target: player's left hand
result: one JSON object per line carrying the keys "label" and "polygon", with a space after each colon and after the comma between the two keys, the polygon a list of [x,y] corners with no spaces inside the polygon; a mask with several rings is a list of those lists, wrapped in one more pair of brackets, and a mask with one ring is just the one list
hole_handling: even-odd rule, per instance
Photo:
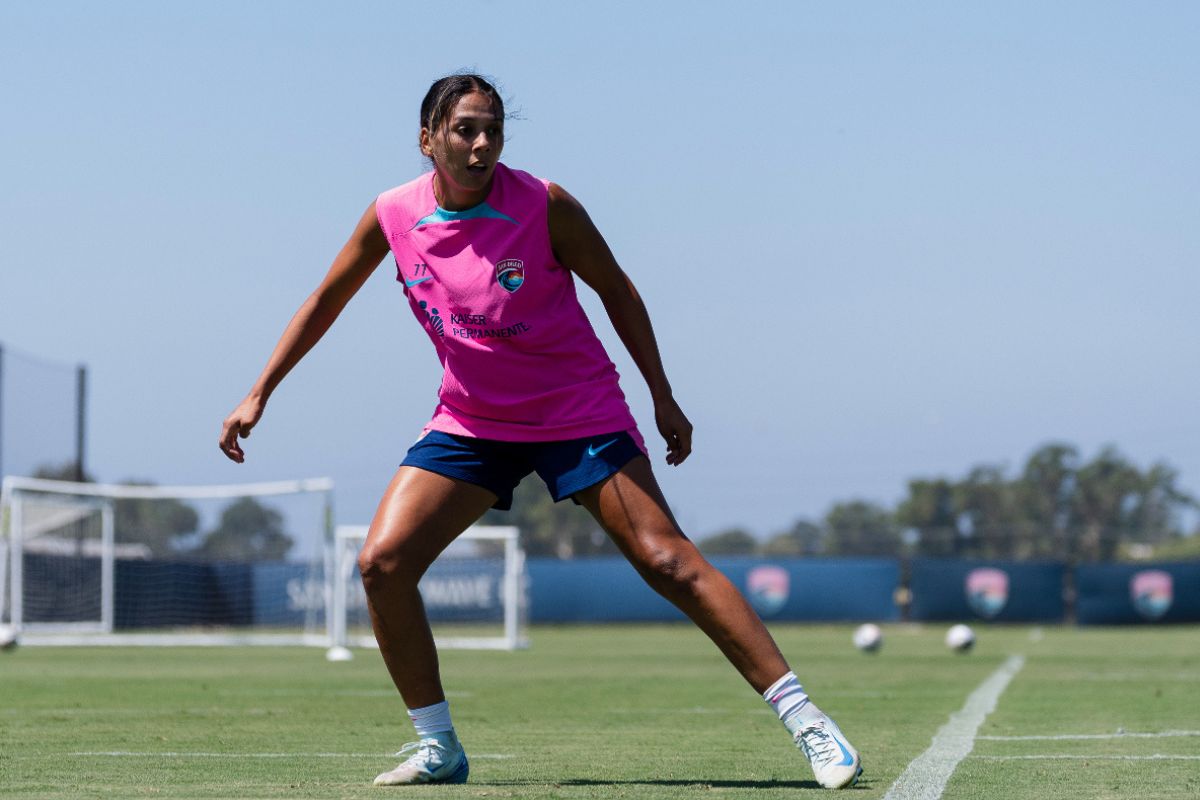
{"label": "player's left hand", "polygon": [[657,426],[667,445],[666,463],[675,467],[680,464],[690,455],[692,448],[692,436],[693,426],[673,398],[655,403],[655,417]]}

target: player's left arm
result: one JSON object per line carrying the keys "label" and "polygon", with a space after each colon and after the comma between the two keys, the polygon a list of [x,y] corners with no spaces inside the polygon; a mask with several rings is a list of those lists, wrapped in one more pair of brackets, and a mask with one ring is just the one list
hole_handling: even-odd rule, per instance
{"label": "player's left arm", "polygon": [[677,465],[687,458],[692,448],[692,425],[675,400],[664,369],[648,312],[634,285],[618,264],[604,239],[580,203],[563,189],[552,182],[549,187],[549,224],[551,244],[557,260],[577,275],[598,294],[615,329],[648,385],[654,405],[657,426],[668,445],[667,464]]}

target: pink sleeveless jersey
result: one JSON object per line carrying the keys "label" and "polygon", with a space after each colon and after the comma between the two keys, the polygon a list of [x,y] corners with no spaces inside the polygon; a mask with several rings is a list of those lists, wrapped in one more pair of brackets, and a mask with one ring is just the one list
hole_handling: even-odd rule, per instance
{"label": "pink sleeveless jersey", "polygon": [[437,409],[425,429],[502,441],[556,441],[626,430],[645,448],[618,384],[618,375],[578,301],[572,274],[555,260],[549,240],[547,182],[498,163],[487,202],[456,213],[439,208],[434,196],[432,172],[378,196],[376,213],[395,257],[398,275],[415,315],[432,341],[444,370]]}

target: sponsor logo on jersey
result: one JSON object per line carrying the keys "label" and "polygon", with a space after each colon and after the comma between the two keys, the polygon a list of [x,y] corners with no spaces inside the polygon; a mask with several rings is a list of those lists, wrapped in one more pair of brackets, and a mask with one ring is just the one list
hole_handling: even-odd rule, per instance
{"label": "sponsor logo on jersey", "polygon": [[966,597],[971,608],[980,616],[986,619],[991,619],[998,615],[1005,606],[1009,596],[1009,577],[1003,570],[992,568],[977,568],[968,573],[965,583]]}
{"label": "sponsor logo on jersey", "polygon": [[790,576],[786,570],[778,566],[766,565],[753,568],[747,574],[747,595],[752,605],[761,615],[768,616],[776,613],[784,607],[790,595]]}
{"label": "sponsor logo on jersey", "polygon": [[1169,573],[1159,570],[1144,570],[1133,574],[1130,583],[1130,591],[1131,599],[1136,610],[1144,619],[1157,620],[1164,616],[1173,603],[1173,578]]}
{"label": "sponsor logo on jersey", "polygon": [[496,274],[499,285],[510,293],[517,291],[524,283],[524,263],[519,259],[504,259],[496,264]]}
{"label": "sponsor logo on jersey", "polygon": [[435,308],[429,309],[426,301],[422,300],[417,304],[426,314],[430,326],[439,336],[444,338],[445,334],[444,329],[444,322],[439,314],[439,310]]}

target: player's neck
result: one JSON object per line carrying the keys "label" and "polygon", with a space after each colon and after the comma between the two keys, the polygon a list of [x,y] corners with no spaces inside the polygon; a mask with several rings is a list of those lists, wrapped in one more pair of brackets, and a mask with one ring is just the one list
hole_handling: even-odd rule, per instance
{"label": "player's neck", "polygon": [[433,191],[439,207],[447,211],[463,211],[477,206],[486,201],[492,187],[494,175],[483,188],[477,190],[467,189],[456,185],[451,181],[443,180],[440,174],[435,171],[433,181]]}

